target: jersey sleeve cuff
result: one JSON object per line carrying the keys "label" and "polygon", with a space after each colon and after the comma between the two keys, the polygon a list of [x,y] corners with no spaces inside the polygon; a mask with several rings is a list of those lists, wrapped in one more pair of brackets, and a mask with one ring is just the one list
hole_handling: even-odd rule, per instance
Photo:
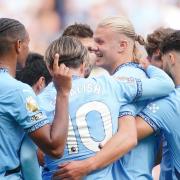
{"label": "jersey sleeve cuff", "polygon": [[153,129],[156,133],[159,129],[158,127],[154,122],[149,116],[142,112],[137,115],[139,116],[145,120]]}
{"label": "jersey sleeve cuff", "polygon": [[139,79],[134,79],[136,80],[137,88],[137,92],[135,97],[134,100],[135,101],[140,97],[142,96],[142,81]]}
{"label": "jersey sleeve cuff", "polygon": [[128,116],[126,115],[131,116],[135,117],[135,114],[133,112],[127,111],[123,111],[125,112],[120,112],[119,114],[119,118],[124,116]]}
{"label": "jersey sleeve cuff", "polygon": [[42,120],[39,122],[35,124],[29,128],[28,127],[25,131],[28,133],[30,133],[40,128],[45,125],[50,123],[48,119],[43,119],[45,120]]}

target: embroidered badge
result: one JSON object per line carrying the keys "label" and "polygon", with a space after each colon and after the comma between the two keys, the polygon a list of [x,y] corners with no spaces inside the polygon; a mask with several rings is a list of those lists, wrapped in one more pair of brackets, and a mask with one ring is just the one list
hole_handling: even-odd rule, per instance
{"label": "embroidered badge", "polygon": [[148,109],[154,113],[158,112],[156,111],[159,110],[159,106],[158,106],[154,103],[150,103],[147,107]]}
{"label": "embroidered badge", "polygon": [[39,108],[37,102],[32,98],[34,97],[29,96],[31,97],[26,98],[26,109],[31,112],[35,112],[39,110]]}

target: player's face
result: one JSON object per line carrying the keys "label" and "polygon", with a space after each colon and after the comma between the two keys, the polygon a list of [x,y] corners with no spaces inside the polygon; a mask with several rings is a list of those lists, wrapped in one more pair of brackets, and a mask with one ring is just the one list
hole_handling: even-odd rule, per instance
{"label": "player's face", "polygon": [[94,40],[98,49],[97,53],[96,51],[97,56],[96,65],[103,68],[108,70],[110,66],[111,67],[112,67],[112,63],[115,61],[115,57],[117,53],[117,51],[119,47],[117,35],[117,33],[113,32],[110,28],[104,27],[97,27],[97,28],[94,34]]}
{"label": "player's face", "polygon": [[17,58],[17,62],[20,67],[24,67],[26,62],[27,57],[29,52],[29,44],[30,38],[29,40],[29,35],[27,32],[26,35],[24,39],[20,41],[20,48],[19,53]]}
{"label": "player's face", "polygon": [[84,46],[88,49],[89,55],[89,60],[87,60],[85,67],[85,77],[88,77],[90,74],[92,69],[95,65],[96,59],[97,57],[94,50],[98,49],[95,47],[95,44],[93,38],[81,38],[79,39]]}

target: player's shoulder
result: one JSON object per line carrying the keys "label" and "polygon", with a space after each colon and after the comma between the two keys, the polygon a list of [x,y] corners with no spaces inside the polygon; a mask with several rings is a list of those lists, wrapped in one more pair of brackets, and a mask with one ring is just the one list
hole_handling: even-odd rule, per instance
{"label": "player's shoulder", "polygon": [[94,77],[93,77],[91,81],[93,81],[98,84],[102,86],[110,87],[118,85],[118,82],[116,78],[112,76],[108,75],[100,75],[102,76]]}
{"label": "player's shoulder", "polygon": [[38,96],[39,97],[46,97],[55,93],[56,93],[56,90],[54,85],[53,82],[50,82],[43,90]]}
{"label": "player's shoulder", "polygon": [[169,95],[163,98],[159,99],[155,101],[157,104],[161,104],[161,105],[166,107],[167,106],[174,106],[174,104],[179,103],[180,105],[180,89],[179,91],[175,89],[169,94]]}
{"label": "player's shoulder", "polygon": [[176,93],[176,90],[175,90],[172,92],[167,96],[156,100],[148,104],[146,108],[146,111],[152,112],[154,114],[159,113],[160,116],[168,116],[168,114],[172,114],[170,113],[175,112],[177,111],[174,109],[179,109],[180,107],[180,96],[178,97]]}
{"label": "player's shoulder", "polygon": [[53,82],[51,82],[47,85],[49,86],[46,86],[42,92],[37,96],[38,98],[38,102],[39,102],[41,106],[47,103],[44,102],[55,101],[56,95],[56,90],[54,85]]}
{"label": "player's shoulder", "polygon": [[175,89],[169,94],[170,95],[166,97],[165,100],[171,102],[169,104],[173,107],[177,107],[179,110],[180,106],[180,88],[176,89]]}
{"label": "player's shoulder", "polygon": [[111,81],[112,77],[111,76],[106,74],[106,75],[95,76],[86,78],[83,78],[78,82],[79,84],[83,82],[83,83],[87,84],[85,83],[90,84],[88,83],[97,84],[95,83],[99,84],[104,83]]}
{"label": "player's shoulder", "polygon": [[27,84],[17,80],[14,78],[9,78],[8,81],[8,83],[6,83],[6,88],[9,95],[12,94],[14,95],[26,93],[27,92],[34,95],[34,91],[33,91],[32,87]]}
{"label": "player's shoulder", "polygon": [[131,62],[132,63],[126,63],[120,66],[119,67],[116,72],[115,72],[113,76],[120,76],[133,77],[141,79],[142,78],[146,78],[147,76],[145,71],[144,70],[139,64]]}

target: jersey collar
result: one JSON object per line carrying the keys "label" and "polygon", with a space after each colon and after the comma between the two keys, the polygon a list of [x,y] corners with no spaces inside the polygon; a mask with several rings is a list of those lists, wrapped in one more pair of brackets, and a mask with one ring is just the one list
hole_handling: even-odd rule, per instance
{"label": "jersey collar", "polygon": [[77,75],[72,75],[72,79],[74,80],[82,78],[81,77]]}
{"label": "jersey collar", "polygon": [[113,74],[114,74],[122,68],[127,66],[131,67],[129,66],[142,69],[144,71],[143,67],[139,64],[134,62],[127,62],[129,63],[125,63],[118,66],[115,70]]}
{"label": "jersey collar", "polygon": [[8,68],[0,67],[0,72],[8,72]]}

